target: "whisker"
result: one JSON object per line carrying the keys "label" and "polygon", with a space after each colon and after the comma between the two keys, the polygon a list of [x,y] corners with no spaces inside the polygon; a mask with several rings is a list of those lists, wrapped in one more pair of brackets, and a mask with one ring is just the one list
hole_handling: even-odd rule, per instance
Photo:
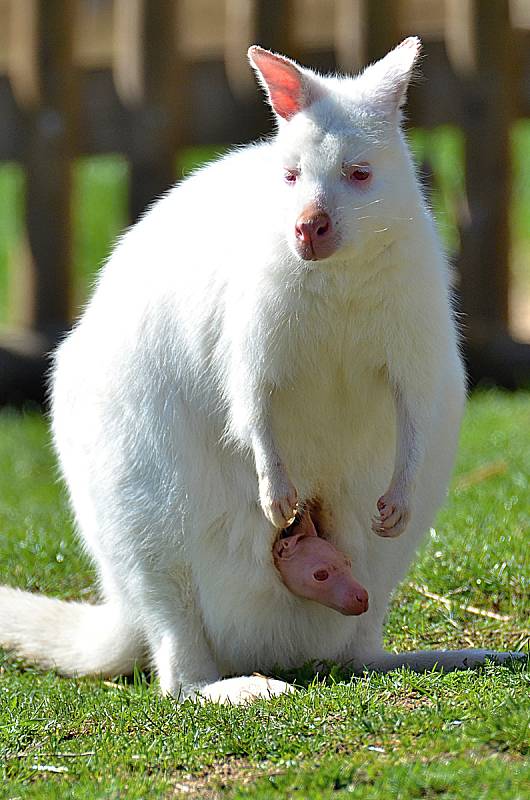
{"label": "whisker", "polygon": [[355,207],[351,210],[361,210],[369,206],[382,202],[382,198],[381,198],[369,202],[361,206]]}
{"label": "whisker", "polygon": [[367,207],[381,202],[383,201],[383,198],[380,198],[356,207],[342,206],[337,206],[336,209],[338,211],[347,210],[349,211],[362,210]]}
{"label": "whisker", "polygon": [[[387,217],[385,214],[384,219],[391,221],[407,221],[411,222],[415,220],[415,217]],[[354,221],[359,221],[369,219],[374,219],[381,220],[382,218],[378,216],[372,215],[363,215],[365,216],[356,217]]]}

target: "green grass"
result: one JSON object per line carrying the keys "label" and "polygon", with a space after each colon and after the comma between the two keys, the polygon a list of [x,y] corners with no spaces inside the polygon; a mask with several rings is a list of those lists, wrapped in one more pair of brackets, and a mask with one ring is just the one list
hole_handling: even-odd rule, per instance
{"label": "green grass", "polygon": [[[157,696],[156,686],[139,674],[132,683],[105,683],[94,679],[68,680],[2,659],[0,663],[0,798],[301,798],[454,798],[458,800],[520,800],[530,797],[530,671],[519,665],[467,673],[415,675],[406,671],[351,680],[338,665],[326,665],[326,679],[314,680],[314,670],[307,666],[294,676],[302,687],[296,695],[243,707],[201,707],[189,701],[181,706]],[[530,395],[475,394],[467,412],[456,475],[449,499],[409,575],[398,590],[388,618],[387,646],[393,648],[483,646],[527,650],[530,634],[530,562],[527,543],[530,526]],[[69,598],[92,597],[94,576],[74,537],[64,492],[57,480],[46,423],[37,413],[19,416],[5,411],[0,419],[0,581]],[[459,606],[498,613],[502,620],[477,614]],[[451,607],[425,595],[425,591],[450,599]]]}

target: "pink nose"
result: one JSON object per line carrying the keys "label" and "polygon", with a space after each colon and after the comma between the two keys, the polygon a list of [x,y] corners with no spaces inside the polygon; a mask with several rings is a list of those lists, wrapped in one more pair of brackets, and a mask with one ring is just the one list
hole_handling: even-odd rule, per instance
{"label": "pink nose", "polygon": [[304,210],[297,220],[295,226],[295,233],[298,254],[305,260],[316,260],[325,258],[333,252],[335,247],[331,218],[327,213],[310,206]]}
{"label": "pink nose", "polygon": [[332,225],[331,220],[328,214],[324,212],[320,212],[310,215],[303,214],[298,218],[295,228],[297,239],[304,243],[313,245],[318,242],[323,240],[331,233]]}

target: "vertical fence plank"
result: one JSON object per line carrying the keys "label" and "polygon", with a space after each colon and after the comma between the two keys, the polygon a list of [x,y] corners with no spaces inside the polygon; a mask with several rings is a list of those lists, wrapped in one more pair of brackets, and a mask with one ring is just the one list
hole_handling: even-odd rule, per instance
{"label": "vertical fence plank", "polygon": [[399,3],[393,0],[336,0],[335,21],[335,45],[338,68],[353,73],[368,63],[381,57],[398,43],[398,33]]}
{"label": "vertical fence plank", "polygon": [[[513,120],[515,93],[513,65],[513,33],[510,22],[509,0],[490,0],[486,3],[467,0],[447,6],[454,16],[448,20],[452,30],[458,33],[458,48],[452,47],[449,39],[447,53],[458,52],[458,60],[452,60],[460,75],[462,91],[461,122],[465,136],[466,158],[466,187],[469,212],[461,223],[460,287],[468,339],[471,343],[506,333],[508,324],[509,250],[509,217],[511,185],[510,131]],[[465,41],[475,52],[466,54]],[[472,26],[472,30],[464,31],[465,26]]]}
{"label": "vertical fence plank", "polygon": [[336,0],[335,5],[334,34],[334,47],[337,66],[341,71],[352,73],[356,72],[363,66],[364,32],[364,24],[363,15],[365,3],[361,0]]}
{"label": "vertical fence plank", "polygon": [[[31,290],[28,300],[29,307],[26,316],[31,326],[52,338],[66,327],[70,321],[71,221],[70,204],[72,162],[75,152],[76,108],[76,77],[72,59],[75,4],[54,0],[33,0],[33,12],[36,16],[36,64],[38,87],[37,97],[29,102],[26,111],[24,162],[26,173],[26,223],[31,262]],[[13,14],[27,12],[27,3],[18,6],[14,3],[12,9]]]}
{"label": "vertical fence plank", "polygon": [[370,0],[364,0],[364,10],[363,14],[364,20],[364,51],[362,55],[364,63],[376,60],[384,56],[387,52],[398,44],[399,30],[399,3],[394,0],[378,0],[374,2]]}
{"label": "vertical fence plank", "polygon": [[176,161],[187,98],[182,62],[178,57],[176,42],[178,0],[143,0],[141,7],[141,27],[138,45],[142,48],[141,59],[136,59],[141,65],[141,102],[132,102],[130,110],[130,137],[125,149],[130,161],[129,211],[131,220],[135,220],[156,197],[171,186],[176,177]]}
{"label": "vertical fence plank", "polygon": [[245,56],[247,48],[254,43],[255,4],[254,0],[225,0],[225,21],[224,60],[226,76],[231,90],[241,101],[246,101],[255,92],[255,82]]}
{"label": "vertical fence plank", "polygon": [[293,19],[292,0],[255,0],[256,4],[255,13],[255,42],[267,48],[296,57],[300,54],[293,52],[293,44],[292,25]]}
{"label": "vertical fence plank", "polygon": [[[517,88],[517,48],[510,17],[510,0],[451,0],[447,7],[448,14],[457,15],[456,19],[448,19],[448,37],[452,29],[458,32],[459,46],[448,44],[448,54],[460,53],[452,62],[459,73],[461,94],[460,123],[465,135],[467,208],[465,217],[461,220],[460,287],[461,302],[464,315],[465,349],[471,383],[481,379],[493,380],[505,386],[527,385],[530,378],[530,345],[512,340],[509,331],[509,284],[510,228],[509,224],[512,178],[510,134],[515,112]],[[473,26],[468,32],[462,32],[462,25]],[[465,46],[475,50],[465,54]]]}
{"label": "vertical fence plank", "polygon": [[0,343],[0,403],[20,404],[30,401],[43,403],[45,394],[45,376],[49,366],[47,354],[70,323],[71,249],[71,170],[75,149],[76,121],[76,76],[72,61],[75,3],[65,3],[61,0],[22,0],[11,3],[9,76],[21,114],[21,154],[26,176],[25,222],[26,226],[26,252],[18,271],[20,308],[17,316],[24,326],[4,334]]}

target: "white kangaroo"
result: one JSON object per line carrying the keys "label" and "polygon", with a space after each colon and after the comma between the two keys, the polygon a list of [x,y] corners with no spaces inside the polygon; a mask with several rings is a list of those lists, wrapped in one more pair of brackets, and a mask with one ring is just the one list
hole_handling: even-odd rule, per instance
{"label": "white kangaroo", "polygon": [[[240,148],[192,175],[167,193],[123,236],[106,265],[84,315],[57,351],[53,381],[53,437],[83,543],[98,567],[103,604],[67,603],[5,587],[0,588],[0,643],[20,656],[71,675],[130,673],[135,663],[153,665],[164,693],[238,702],[291,690],[287,683],[251,673],[294,667],[314,658],[348,662],[358,671],[408,665],[417,670],[461,668],[513,656],[482,650],[388,653],[382,649],[382,628],[390,597],[445,496],[453,462],[465,397],[465,382],[451,307],[448,264],[422,196],[400,124],[401,108],[420,49],[419,39],[409,38],[356,77],[322,77],[284,57],[253,46],[248,55],[276,116],[278,131],[270,140]],[[288,592],[273,563],[272,548],[278,533],[307,502],[318,506],[323,534],[352,560],[354,576],[368,591],[369,609],[350,617]]]}

